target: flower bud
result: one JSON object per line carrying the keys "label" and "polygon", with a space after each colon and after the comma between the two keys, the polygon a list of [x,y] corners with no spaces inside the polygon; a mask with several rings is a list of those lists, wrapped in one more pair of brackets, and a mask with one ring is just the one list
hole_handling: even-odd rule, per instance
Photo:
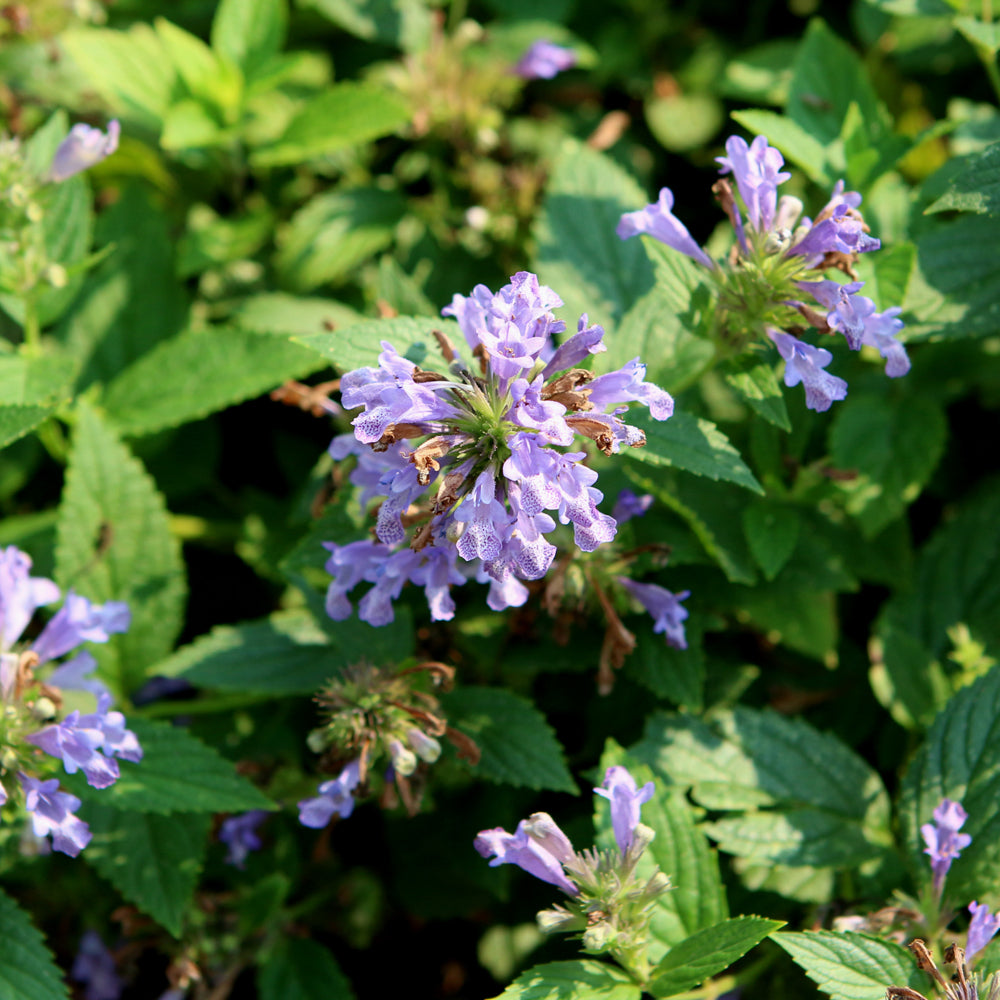
{"label": "flower bud", "polygon": [[14,749],[10,747],[5,747],[0,754],[0,766],[5,770],[12,770],[18,765],[19,761],[18,755]]}
{"label": "flower bud", "polygon": [[655,838],[655,831],[650,827],[642,823],[638,823],[633,830],[631,849],[635,854],[638,857]]}
{"label": "flower bud", "polygon": [[582,917],[563,909],[555,908],[539,911],[536,915],[536,922],[540,931],[547,934],[578,929],[583,923]]}
{"label": "flower bud", "polygon": [[413,752],[406,748],[397,738],[390,742],[389,747],[393,767],[397,774],[404,777],[408,776],[413,773],[417,765],[417,759]]}
{"label": "flower bud", "polygon": [[428,736],[418,728],[412,727],[407,733],[407,741],[420,759],[428,763],[434,763],[441,756],[441,744],[435,739]]}
{"label": "flower bud", "polygon": [[310,732],[306,739],[306,743],[309,749],[315,753],[322,753],[326,748],[328,744],[326,733],[323,729],[317,729]]}
{"label": "flower bud", "polygon": [[55,705],[50,698],[43,696],[35,701],[30,707],[31,714],[36,720],[44,722],[52,719],[57,715],[57,710]]}
{"label": "flower bud", "polygon": [[43,273],[44,280],[48,282],[53,288],[61,288],[65,287],[68,281],[68,275],[65,267],[56,263],[47,266]]}
{"label": "flower bud", "polygon": [[585,929],[582,938],[584,950],[591,952],[602,952],[608,950],[613,944],[618,935],[616,930],[606,920]]}

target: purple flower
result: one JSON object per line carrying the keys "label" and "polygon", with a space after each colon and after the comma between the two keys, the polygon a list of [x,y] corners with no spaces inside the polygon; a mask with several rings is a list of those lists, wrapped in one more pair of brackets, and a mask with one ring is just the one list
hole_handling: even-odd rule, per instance
{"label": "purple flower", "polygon": [[47,683],[61,689],[90,691],[96,698],[106,693],[110,698],[110,692],[103,682],[89,676],[96,670],[98,665],[96,660],[92,654],[86,651],[81,651],[75,656],[61,664],[53,670],[47,679]]}
{"label": "purple flower", "polygon": [[805,390],[807,407],[818,412],[824,412],[829,409],[833,401],[845,398],[847,394],[847,382],[822,370],[832,359],[832,354],[827,350],[810,345],[791,335],[768,327],[768,335],[778,348],[779,353],[786,362],[785,385],[792,387],[802,382]]}
{"label": "purple flower", "polygon": [[960,803],[944,798],[933,813],[933,823],[928,823],[921,826],[921,833],[926,845],[924,852],[931,857],[934,892],[939,895],[943,887],[944,879],[953,861],[960,856],[960,852],[971,843],[972,836],[958,832],[968,817]]}
{"label": "purple flower", "polygon": [[616,842],[622,855],[626,854],[632,842],[635,829],[640,821],[640,806],[652,798],[654,791],[654,785],[652,781],[646,783],[642,788],[638,790],[635,780],[625,767],[615,765],[608,768],[602,786],[594,789],[595,793],[609,800],[611,804],[611,820]]}
{"label": "purple flower", "polygon": [[449,620],[455,612],[449,589],[472,578],[491,581],[488,605],[494,609],[522,603],[527,593],[519,580],[537,580],[547,573],[557,549],[546,537],[560,523],[573,525],[575,545],[588,552],[615,538],[616,521],[597,508],[603,498],[584,450],[568,451],[583,435],[607,454],[646,443],[643,432],[623,420],[629,402],[645,404],[655,420],[671,416],[674,402],[667,392],[644,380],[645,367],[637,357],[617,371],[595,377],[573,366],[603,349],[603,330],[581,316],[576,332],[556,348],[552,339],[566,328],[552,313],[562,300],[529,272],[520,272],[495,294],[480,284],[467,296],[456,295],[442,313],[455,317],[474,358],[464,363],[449,344],[442,344],[451,374],[422,371],[383,341],[378,367],[348,372],[341,380],[343,405],[348,409],[363,408],[353,421],[354,437],[339,436],[329,447],[333,458],[358,457],[349,479],[361,492],[362,504],[380,500],[374,538],[343,545],[325,543],[331,554],[326,567],[334,578],[327,591],[327,611],[334,620],[345,620],[354,610],[348,595],[361,583],[373,584],[358,604],[359,618],[377,626],[393,621],[393,604],[407,582],[423,586],[434,620]]}
{"label": "purple flower", "polygon": [[268,815],[267,811],[257,809],[225,819],[219,827],[218,839],[229,847],[225,862],[242,870],[245,866],[245,861],[251,851],[259,850],[262,845],[256,829]]}
{"label": "purple flower", "polygon": [[70,975],[76,981],[84,984],[83,1000],[119,1000],[125,985],[117,973],[114,958],[103,942],[99,934],[93,930],[87,930],[82,936],[71,970]]}
{"label": "purple flower", "polygon": [[559,73],[574,66],[577,60],[574,50],[556,45],[546,40],[538,40],[532,44],[514,67],[513,72],[526,79],[534,79],[541,78],[550,79]]}
{"label": "purple flower", "polygon": [[130,762],[139,762],[143,757],[143,751],[134,733],[125,728],[125,716],[119,711],[110,711],[111,697],[107,692],[99,694],[97,712],[79,717],[80,727],[92,727],[98,729],[103,735],[102,749],[106,753]]}
{"label": "purple flower", "polygon": [[647,610],[654,620],[654,633],[664,633],[668,645],[681,650],[688,649],[683,623],[688,616],[688,611],[679,603],[690,596],[690,591],[683,591],[675,594],[655,584],[644,584],[620,576],[617,581]]}
{"label": "purple flower", "polygon": [[87,824],[73,815],[82,802],[74,796],[58,790],[59,782],[55,778],[43,781],[19,772],[18,776],[26,796],[26,808],[31,815],[34,834],[39,837],[51,835],[53,849],[74,857],[90,842],[92,835]]}
{"label": "purple flower", "polygon": [[774,223],[777,200],[777,186],[790,178],[791,174],[780,170],[784,163],[781,153],[776,149],[769,146],[764,136],[757,136],[749,146],[741,137],[733,136],[728,139],[725,145],[727,156],[716,158],[722,168],[720,172],[724,174],[732,171],[741,197],[747,210],[747,215],[751,225],[759,232],[770,231]]}
{"label": "purple flower", "polygon": [[1000,913],[993,915],[987,905],[972,901],[967,908],[972,915],[968,930],[966,953],[967,960],[971,960],[974,954],[982,950],[992,939],[1000,929]]}
{"label": "purple flower", "polygon": [[669,188],[662,188],[659,193],[658,202],[647,205],[644,209],[622,215],[616,230],[618,237],[623,240],[639,234],[649,235],[668,246],[681,252],[710,269],[715,269],[715,264],[705,251],[700,247],[683,224],[672,213],[674,198],[673,194]]}
{"label": "purple flower", "polygon": [[323,783],[318,788],[319,795],[313,798],[299,801],[298,805],[300,812],[299,821],[305,826],[319,829],[325,827],[335,813],[345,820],[350,816],[354,807],[353,790],[360,784],[360,760],[355,760],[345,766],[337,778]]}
{"label": "purple flower", "polygon": [[51,181],[61,182],[76,174],[88,169],[112,154],[117,149],[120,133],[120,126],[118,120],[113,120],[108,123],[107,133],[83,123],[79,123],[73,126],[68,135],[59,145],[53,159],[49,174]]}
{"label": "purple flower", "polygon": [[48,623],[32,646],[42,663],[63,655],[86,641],[104,643],[108,641],[112,633],[126,632],[130,624],[130,610],[125,602],[109,601],[102,605],[94,605],[86,598],[69,591],[63,605]]}
{"label": "purple flower", "polygon": [[612,511],[611,517],[620,525],[634,518],[644,516],[655,500],[651,494],[637,495],[631,489],[625,488],[620,491]]}
{"label": "purple flower", "polygon": [[76,709],[62,721],[25,737],[26,741],[33,744],[52,756],[61,759],[67,773],[72,774],[79,770],[84,772],[88,784],[99,789],[111,786],[119,778],[119,766],[116,760],[104,756],[100,749],[104,743],[104,732],[94,724],[87,725],[82,722],[80,712]]}
{"label": "purple flower", "polygon": [[14,546],[0,548],[0,650],[8,649],[18,640],[38,607],[57,601],[61,592],[55,583],[45,578],[29,576],[32,561],[28,555]]}
{"label": "purple flower", "polygon": [[575,855],[571,843],[551,817],[545,813],[535,813],[527,820],[522,820],[513,835],[499,827],[481,831],[474,840],[474,847],[483,858],[492,858],[489,863],[491,867],[509,863],[516,864],[525,871],[544,881],[557,886],[569,895],[577,895],[580,891],[566,876],[562,863],[571,859]]}
{"label": "purple flower", "polygon": [[901,311],[901,307],[890,307],[883,312],[866,316],[862,338],[862,343],[876,348],[886,360],[885,374],[889,377],[899,377],[904,375],[910,370],[910,362],[904,346],[895,339],[897,334],[903,327],[903,322],[897,318]]}

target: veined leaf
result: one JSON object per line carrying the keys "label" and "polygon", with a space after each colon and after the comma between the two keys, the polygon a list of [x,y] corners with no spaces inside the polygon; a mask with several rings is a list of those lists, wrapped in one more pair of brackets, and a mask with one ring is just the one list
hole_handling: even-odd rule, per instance
{"label": "veined leaf", "polygon": [[312,941],[287,936],[261,963],[258,970],[258,986],[261,1000],[354,1000],[355,995],[332,955],[320,945]]}
{"label": "veined leaf", "polygon": [[537,966],[520,975],[504,992],[492,1000],[582,1000],[639,1000],[642,991],[625,972],[616,966],[591,960],[576,961],[553,962]]}
{"label": "veined leaf", "polygon": [[68,994],[61,972],[54,962],[41,934],[33,925],[29,916],[7,895],[0,891],[0,994],[7,1000],[67,1000]]}

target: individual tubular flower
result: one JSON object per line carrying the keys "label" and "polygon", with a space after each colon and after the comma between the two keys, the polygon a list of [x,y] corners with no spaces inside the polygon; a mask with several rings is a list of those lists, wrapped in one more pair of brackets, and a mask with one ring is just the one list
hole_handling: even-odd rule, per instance
{"label": "individual tubular flower", "polygon": [[[16,646],[37,607],[57,600],[60,591],[51,581],[30,576],[31,558],[13,546],[0,551],[0,800],[7,801],[12,794],[22,794],[37,836],[51,835],[53,848],[75,856],[90,838],[86,824],[74,815],[79,800],[58,790],[58,780],[50,776],[55,767],[38,750],[61,762],[67,774],[82,771],[91,787],[106,788],[117,780],[121,771],[117,758],[138,763],[144,755],[135,734],[126,728],[124,715],[110,709],[112,698],[103,684],[86,676],[97,666],[93,657],[84,649],[63,663],[49,667],[60,656],[73,652],[81,642],[107,642],[112,633],[124,631],[129,625],[129,608],[119,601],[96,606],[82,596],[71,593],[31,646]],[[59,720],[63,688],[88,690],[97,696],[97,711],[84,714],[78,708]],[[2,781],[7,774],[17,774],[20,782],[7,788]]]}
{"label": "individual tubular flower", "polygon": [[83,1000],[119,1000],[125,986],[123,980],[118,976],[114,957],[104,944],[99,934],[93,930],[87,930],[82,936],[70,973],[71,978],[83,985]]}
{"label": "individual tubular flower", "polygon": [[654,619],[654,633],[664,633],[667,644],[681,650],[688,649],[683,622],[688,618],[688,612],[680,603],[690,595],[690,591],[683,591],[675,594],[655,584],[647,584],[633,581],[625,577],[619,577],[618,581],[630,595],[642,605]]}
{"label": "individual tubular flower", "polygon": [[571,843],[552,818],[547,813],[535,813],[529,819],[520,821],[514,835],[499,827],[482,831],[474,839],[474,847],[483,858],[490,858],[491,868],[503,864],[514,864],[543,881],[554,884],[572,897],[580,891],[568,878],[562,864],[575,856]]}
{"label": "individual tubular flower", "polygon": [[612,827],[617,845],[623,856],[627,853],[633,841],[634,833],[640,821],[640,807],[652,798],[654,791],[654,785],[652,781],[646,783],[642,788],[638,790],[635,780],[625,767],[615,765],[608,768],[602,786],[594,789],[594,792],[610,801]]}
{"label": "individual tubular flower", "polygon": [[[903,326],[897,306],[878,313],[874,301],[858,293],[863,286],[853,268],[860,254],[878,250],[881,242],[871,236],[859,210],[861,196],[855,192],[845,192],[843,182],[837,182],[830,199],[815,219],[801,218],[802,204],[796,197],[778,197],[777,187],[788,178],[781,154],[760,135],[749,144],[735,135],[726,141],[726,156],[717,158],[723,173],[732,175],[736,189],[724,178],[712,187],[735,230],[737,244],[725,265],[712,260],[673,214],[674,195],[668,188],[662,189],[657,202],[622,216],[616,232],[623,239],[644,233],[681,252],[707,269],[718,291],[715,339],[722,356],[741,354],[755,341],[769,336],[786,362],[785,385],[804,384],[808,408],[822,411],[847,394],[846,382],[822,371],[832,355],[799,340],[803,320],[823,334],[842,333],[851,350],[871,345],[885,358],[888,377],[904,376],[910,367],[904,346],[895,338]],[[838,270],[849,276],[849,282],[833,281],[827,276]]]}
{"label": "individual tubular flower", "polygon": [[960,856],[960,852],[973,841],[970,835],[959,832],[968,815],[960,803],[944,798],[933,813],[933,823],[928,823],[921,826],[921,834],[926,845],[924,853],[930,855],[933,878],[933,887],[936,895],[940,895],[946,875],[953,861]]}
{"label": "individual tubular flower", "polygon": [[619,526],[631,519],[643,516],[653,504],[655,498],[650,494],[638,495],[628,488],[624,488],[620,492],[612,510],[612,517]]}
{"label": "individual tubular flower", "polygon": [[514,67],[513,72],[524,79],[553,78],[560,72],[571,68],[578,62],[573,49],[559,46],[546,40],[537,40],[529,48]]}
{"label": "individual tubular flower", "polygon": [[970,961],[974,954],[982,950],[992,939],[1000,929],[1000,913],[993,915],[987,905],[972,901],[967,908],[972,916],[968,930],[966,956]]}
{"label": "individual tubular flower", "polygon": [[318,796],[297,802],[300,813],[299,820],[305,826],[319,829],[326,826],[334,814],[343,819],[348,818],[353,811],[354,805],[353,791],[361,783],[360,760],[354,760],[345,766],[337,778],[320,784],[318,790]]}
{"label": "individual tubular flower", "polygon": [[582,435],[607,455],[646,443],[643,432],[623,421],[627,402],[645,404],[656,421],[670,418],[674,407],[670,394],[644,380],[645,368],[637,357],[617,371],[595,377],[576,366],[591,354],[603,351],[603,330],[581,316],[576,333],[556,347],[552,338],[566,328],[551,312],[563,302],[533,274],[520,272],[496,294],[480,284],[468,297],[457,295],[443,313],[456,318],[479,369],[475,374],[443,335],[437,334],[450,374],[422,370],[383,341],[378,367],[348,372],[341,381],[343,407],[363,411],[353,419],[354,435],[336,438],[330,448],[333,458],[358,457],[349,479],[361,490],[362,503],[381,498],[373,540],[325,545],[332,552],[326,568],[334,577],[327,594],[327,611],[337,621],[353,612],[348,594],[363,581],[373,585],[358,605],[359,617],[375,626],[393,621],[393,602],[408,581],[424,587],[433,620],[449,620],[455,611],[449,588],[474,576],[492,581],[489,603],[496,611],[522,601],[527,593],[518,581],[539,579],[547,573],[557,550],[547,537],[559,523],[573,526],[575,546],[588,553],[615,538],[616,520],[598,509],[603,497],[583,450],[570,450]]}
{"label": "individual tubular flower", "polygon": [[107,133],[84,123],[75,124],[67,136],[58,146],[50,168],[49,175],[52,181],[61,182],[99,163],[117,150],[120,133],[120,124],[116,119],[108,123]]}
{"label": "individual tubular flower", "polygon": [[266,818],[268,814],[266,810],[251,810],[245,813],[229,817],[223,821],[219,829],[218,837],[221,842],[227,845],[228,850],[225,862],[240,869],[245,869],[245,862],[250,853],[260,849],[262,845],[257,829]]}

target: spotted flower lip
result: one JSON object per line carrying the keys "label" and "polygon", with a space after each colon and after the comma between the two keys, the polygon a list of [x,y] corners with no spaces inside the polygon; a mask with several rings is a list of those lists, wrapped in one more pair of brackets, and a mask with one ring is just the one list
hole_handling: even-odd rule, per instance
{"label": "spotted flower lip", "polygon": [[587,553],[615,538],[617,521],[598,507],[604,497],[577,441],[588,439],[607,455],[646,443],[643,432],[623,419],[629,402],[645,404],[655,420],[667,420],[674,410],[671,395],[645,379],[645,367],[637,357],[615,371],[596,376],[576,365],[604,350],[603,329],[582,315],[574,334],[554,342],[567,328],[552,312],[563,300],[530,272],[520,272],[496,293],[479,284],[469,296],[456,295],[442,313],[455,318],[472,356],[465,360],[445,336],[438,334],[448,372],[423,370],[383,340],[377,366],[346,373],[341,382],[343,407],[362,410],[352,421],[354,433],[337,438],[330,447],[333,458],[358,457],[349,479],[361,490],[362,504],[380,499],[374,539],[345,544],[325,543],[331,554],[326,567],[334,577],[327,594],[327,611],[337,621],[354,613],[348,594],[361,583],[373,584],[357,606],[360,618],[376,626],[393,621],[393,604],[408,581],[424,587],[433,620],[449,620],[455,612],[449,589],[473,577],[491,582],[488,606],[497,610],[522,603],[527,593],[521,582],[543,578],[557,551],[547,537],[559,523],[573,527],[575,545]]}

